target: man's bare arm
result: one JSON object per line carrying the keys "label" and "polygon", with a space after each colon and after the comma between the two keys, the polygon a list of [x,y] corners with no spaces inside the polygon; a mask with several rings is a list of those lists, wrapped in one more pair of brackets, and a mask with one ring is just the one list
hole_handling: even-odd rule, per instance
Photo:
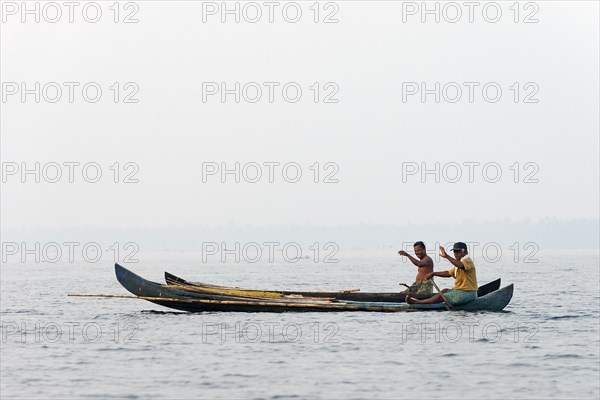
{"label": "man's bare arm", "polygon": [[422,261],[412,256],[406,252],[404,251],[399,251],[399,254],[408,257],[411,262],[416,266],[420,268],[421,267],[433,267],[433,261],[430,256],[425,257]]}
{"label": "man's bare arm", "polygon": [[447,271],[441,271],[437,272],[432,272],[426,275],[425,279],[429,279],[435,276],[442,277],[451,277],[452,275]]}
{"label": "man's bare arm", "polygon": [[457,268],[462,269],[464,270],[464,266],[461,261],[454,258],[446,253],[445,249],[441,246],[439,247],[440,251],[440,257],[445,258],[450,262]]}
{"label": "man's bare arm", "polygon": [[434,267],[434,263],[432,258],[429,256],[427,256],[422,260],[424,264],[423,266],[425,267],[432,268]]}
{"label": "man's bare arm", "polygon": [[462,269],[464,269],[464,266],[461,261],[456,259],[449,255],[445,258],[449,261],[457,268]]}

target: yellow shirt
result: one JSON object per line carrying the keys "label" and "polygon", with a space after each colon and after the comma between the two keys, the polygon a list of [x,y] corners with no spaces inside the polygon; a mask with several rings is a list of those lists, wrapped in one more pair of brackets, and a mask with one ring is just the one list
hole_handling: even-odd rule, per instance
{"label": "yellow shirt", "polygon": [[460,260],[464,267],[465,270],[454,267],[447,271],[451,276],[455,278],[455,285],[453,289],[468,291],[473,291],[478,289],[475,266],[471,258],[467,255]]}

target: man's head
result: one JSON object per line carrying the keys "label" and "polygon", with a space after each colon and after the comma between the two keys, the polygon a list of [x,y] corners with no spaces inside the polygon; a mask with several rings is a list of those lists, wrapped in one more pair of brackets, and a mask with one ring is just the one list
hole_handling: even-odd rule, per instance
{"label": "man's head", "polygon": [[420,241],[419,241],[414,244],[414,251],[416,256],[420,259],[421,259],[426,256],[426,248],[424,242]]}
{"label": "man's head", "polygon": [[461,242],[457,242],[453,245],[452,252],[454,253],[454,257],[459,260],[468,254],[467,246],[465,243]]}

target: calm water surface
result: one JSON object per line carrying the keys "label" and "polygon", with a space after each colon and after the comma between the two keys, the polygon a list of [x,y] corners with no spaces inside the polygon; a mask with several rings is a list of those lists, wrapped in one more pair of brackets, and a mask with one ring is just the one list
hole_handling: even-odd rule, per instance
{"label": "calm water surface", "polygon": [[[66,297],[66,293],[95,293],[128,294],[116,281],[112,263],[4,264],[1,273],[1,398],[173,398],[439,398],[450,399],[511,398],[598,399],[600,395],[600,283],[598,251],[572,252],[539,253],[539,263],[516,262],[508,257],[497,264],[476,260],[480,284],[501,277],[504,284],[515,283],[515,295],[504,313],[429,312],[425,313],[211,313],[195,314],[179,313],[139,300]],[[339,264],[316,264],[306,259],[297,263],[201,265],[198,253],[155,253],[138,256],[140,262],[125,265],[147,279],[161,281],[165,270],[190,279],[222,284],[268,288],[336,289],[360,287],[363,291],[396,291],[399,281],[411,281],[415,268],[400,262],[393,252],[354,253],[339,257]],[[452,282],[438,277],[438,285],[448,288]],[[449,266],[440,262],[436,269]]]}

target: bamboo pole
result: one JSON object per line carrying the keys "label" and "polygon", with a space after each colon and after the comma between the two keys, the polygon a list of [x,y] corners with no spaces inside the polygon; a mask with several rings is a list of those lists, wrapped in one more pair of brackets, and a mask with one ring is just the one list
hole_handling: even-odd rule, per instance
{"label": "bamboo pole", "polygon": [[289,301],[320,302],[335,301],[335,298],[327,297],[307,297],[300,295],[287,295],[276,292],[260,291],[253,291],[233,289],[227,289],[203,288],[192,286],[177,284],[179,285],[170,285],[170,287],[191,292],[205,294],[216,295],[248,299],[266,299],[278,301],[281,300]]}
{"label": "bamboo pole", "polygon": [[139,299],[157,302],[173,302],[197,304],[210,304],[233,305],[260,306],[295,308],[310,308],[333,309],[343,311],[371,311],[394,312],[400,312],[419,311],[415,309],[405,308],[393,308],[381,306],[358,306],[345,303],[322,303],[318,304],[314,303],[276,302],[252,301],[220,300],[198,299],[183,299],[156,297],[122,295],[100,294],[69,294],[66,296],[75,297],[90,297],[113,298],[118,298]]}
{"label": "bamboo pole", "polygon": [[[196,283],[172,281],[166,283],[170,286],[183,287],[189,290],[198,290],[214,292],[225,291],[239,291],[253,293],[264,293],[259,297],[277,297],[288,296],[282,291],[251,289],[246,289],[235,287],[220,286]],[[299,292],[311,294],[312,293],[342,293],[340,294],[349,293],[360,292],[361,288],[355,288],[353,289],[349,289],[330,291],[326,290],[318,291],[307,291],[298,290],[296,291],[290,290],[284,291],[290,293]]]}
{"label": "bamboo pole", "polygon": [[442,292],[433,279],[434,278],[430,278],[434,286],[444,301],[444,303],[448,311],[452,311],[453,309],[453,308],[447,301],[444,296]]}

